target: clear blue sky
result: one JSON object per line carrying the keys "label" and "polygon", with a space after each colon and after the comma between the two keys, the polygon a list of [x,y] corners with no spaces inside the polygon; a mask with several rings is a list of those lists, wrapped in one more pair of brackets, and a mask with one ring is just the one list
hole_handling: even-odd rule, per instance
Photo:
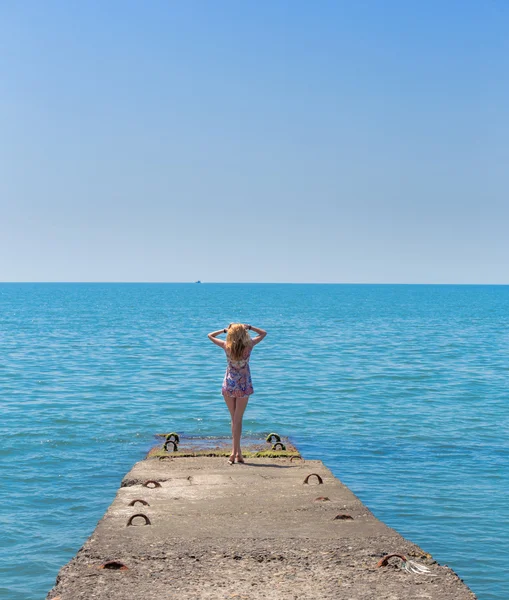
{"label": "clear blue sky", "polygon": [[196,1],[31,0],[0,2],[0,281],[194,281],[472,283],[509,283],[509,4],[504,0],[402,0],[268,1],[220,0]]}

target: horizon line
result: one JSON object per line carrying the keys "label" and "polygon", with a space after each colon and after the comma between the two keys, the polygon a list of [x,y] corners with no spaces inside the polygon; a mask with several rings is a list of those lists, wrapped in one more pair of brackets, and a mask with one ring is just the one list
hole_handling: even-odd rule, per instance
{"label": "horizon line", "polygon": [[260,281],[203,281],[199,280],[193,281],[55,281],[44,281],[0,281],[0,284],[79,284],[98,284],[121,285],[166,285],[164,284],[194,285],[198,284],[203,285],[211,284],[230,285],[381,285],[409,285],[456,286],[509,286],[509,283],[486,283],[464,282],[441,283],[431,282],[326,282],[312,282],[298,281],[294,282]]}

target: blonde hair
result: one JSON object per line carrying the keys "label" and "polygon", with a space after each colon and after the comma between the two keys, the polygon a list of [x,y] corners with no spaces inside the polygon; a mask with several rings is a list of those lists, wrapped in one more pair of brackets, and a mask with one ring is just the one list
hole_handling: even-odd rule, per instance
{"label": "blonde hair", "polygon": [[226,349],[233,360],[241,360],[245,349],[251,345],[251,337],[243,324],[237,323],[233,323],[229,328],[227,332]]}

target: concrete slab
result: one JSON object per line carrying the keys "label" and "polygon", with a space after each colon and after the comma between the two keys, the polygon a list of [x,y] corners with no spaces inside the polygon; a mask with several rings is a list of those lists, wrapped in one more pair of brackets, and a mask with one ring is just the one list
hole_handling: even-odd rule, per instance
{"label": "concrete slab", "polygon": [[[439,565],[421,549],[378,520],[320,461],[291,461],[287,458],[251,458],[243,465],[229,466],[224,457],[180,457],[163,460],[151,459],[138,462],[125,477],[114,501],[92,535],[74,559],[62,569],[47,599],[76,600],[95,598],[107,600],[162,599],[287,599],[471,600],[476,597],[450,569]],[[398,553],[430,570],[427,574],[410,573],[400,568],[405,563],[399,558],[390,559],[388,566],[377,568],[377,563],[384,555]],[[100,568],[108,561],[117,561],[123,569]],[[317,473],[324,483],[313,476],[305,483],[306,476]],[[145,487],[148,481],[157,482],[157,487]]]}

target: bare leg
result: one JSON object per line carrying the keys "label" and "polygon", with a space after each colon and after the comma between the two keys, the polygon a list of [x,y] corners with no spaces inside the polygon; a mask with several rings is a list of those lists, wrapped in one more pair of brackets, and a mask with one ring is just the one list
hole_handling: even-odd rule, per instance
{"label": "bare leg", "polygon": [[[231,417],[232,442],[233,444],[234,436],[234,421],[236,406],[236,398],[230,396],[224,395],[224,398],[230,413]],[[235,446],[233,446],[231,456],[230,454],[229,461],[231,463],[233,463],[235,459]]]}
{"label": "bare leg", "polygon": [[233,453],[238,461],[243,461],[240,442],[241,440],[243,415],[245,411],[249,398],[249,396],[236,398],[234,415],[232,423]]}

